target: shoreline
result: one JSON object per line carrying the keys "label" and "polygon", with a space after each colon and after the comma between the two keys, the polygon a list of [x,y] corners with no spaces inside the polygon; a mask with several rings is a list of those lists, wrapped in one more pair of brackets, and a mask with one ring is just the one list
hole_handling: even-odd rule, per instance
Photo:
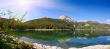
{"label": "shoreline", "polygon": [[56,46],[42,45],[44,44],[33,43],[35,49],[110,49],[110,45],[94,45],[85,47],[79,48],[72,47],[70,48],[63,48]]}
{"label": "shoreline", "polygon": [[89,46],[80,48],[76,48],[72,47],[74,48],[68,48],[71,49],[110,49],[110,45],[91,45],[93,46]]}

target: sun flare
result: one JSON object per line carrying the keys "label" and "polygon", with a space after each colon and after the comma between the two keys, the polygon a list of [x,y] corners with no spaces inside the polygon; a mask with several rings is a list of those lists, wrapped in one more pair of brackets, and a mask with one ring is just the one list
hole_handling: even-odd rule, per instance
{"label": "sun flare", "polygon": [[39,11],[40,9],[47,8],[54,8],[55,7],[56,9],[55,5],[57,5],[53,3],[55,2],[48,0],[8,0],[6,1],[2,1],[4,2],[0,3],[0,6],[5,9],[8,9],[18,11],[30,11],[35,10]]}
{"label": "sun flare", "polygon": [[16,4],[20,7],[28,8],[34,4],[34,1],[32,0],[19,0],[15,1],[18,2]]}
{"label": "sun flare", "polygon": [[34,7],[38,8],[41,7],[48,7],[52,4],[47,0],[43,1],[45,0],[16,0],[15,3],[16,5],[13,7],[18,7],[19,9],[23,8],[23,9],[27,10]]}
{"label": "sun flare", "polygon": [[27,0],[18,0],[20,3],[21,1],[20,5],[24,5],[25,6],[31,3]]}

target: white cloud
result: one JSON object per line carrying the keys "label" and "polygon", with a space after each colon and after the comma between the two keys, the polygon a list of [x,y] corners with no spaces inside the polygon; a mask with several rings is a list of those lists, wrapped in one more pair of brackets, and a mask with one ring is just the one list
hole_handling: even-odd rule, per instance
{"label": "white cloud", "polygon": [[89,20],[78,20],[78,22],[87,22]]}
{"label": "white cloud", "polygon": [[110,19],[107,19],[109,20],[105,20],[108,22],[110,22]]}

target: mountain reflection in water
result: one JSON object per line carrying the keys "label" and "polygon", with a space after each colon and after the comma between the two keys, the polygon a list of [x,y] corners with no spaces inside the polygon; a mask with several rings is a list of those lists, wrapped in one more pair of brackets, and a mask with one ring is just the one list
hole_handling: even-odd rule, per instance
{"label": "mountain reflection in water", "polygon": [[81,47],[93,45],[98,45],[99,44],[103,45],[110,44],[110,32],[108,31],[78,31],[74,32],[70,31],[39,31],[41,32],[35,31],[16,31],[15,33],[15,31],[8,34],[13,35],[15,35],[19,37],[20,37],[21,40],[23,40],[33,43],[37,43],[47,45],[51,45],[63,47]]}

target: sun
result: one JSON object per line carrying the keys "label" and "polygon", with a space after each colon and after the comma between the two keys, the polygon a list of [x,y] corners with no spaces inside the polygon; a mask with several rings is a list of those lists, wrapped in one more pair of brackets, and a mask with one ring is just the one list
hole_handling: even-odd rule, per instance
{"label": "sun", "polygon": [[35,0],[16,0],[15,3],[15,8],[17,8],[17,10],[25,10],[26,11],[32,8],[35,3]]}
{"label": "sun", "polygon": [[19,4],[25,6],[30,4],[30,1],[28,0],[17,0],[21,3]]}
{"label": "sun", "polygon": [[32,2],[31,4],[32,0],[18,0],[17,3],[18,1],[17,5],[18,4],[21,6],[30,6],[28,5],[32,4]]}
{"label": "sun", "polygon": [[26,11],[34,10],[34,9],[38,10],[42,8],[49,8],[54,7],[52,6],[56,4],[53,4],[53,2],[49,0],[13,0],[9,2],[12,4],[10,4],[13,10],[14,9],[18,11],[23,11],[21,10]]}

